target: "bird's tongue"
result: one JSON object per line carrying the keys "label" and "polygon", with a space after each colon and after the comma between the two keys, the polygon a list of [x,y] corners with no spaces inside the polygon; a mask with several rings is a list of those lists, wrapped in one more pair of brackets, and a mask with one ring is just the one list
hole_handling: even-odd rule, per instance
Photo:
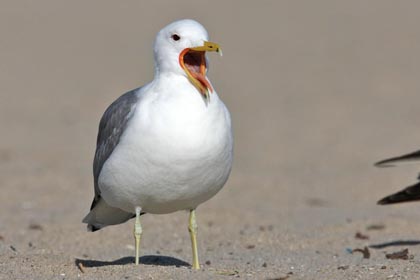
{"label": "bird's tongue", "polygon": [[212,91],[212,88],[208,80],[205,75],[206,73],[206,67],[205,52],[197,51],[191,51],[191,50],[186,52],[183,56],[183,61],[185,66],[192,77],[198,81],[201,85],[201,90],[200,88],[201,93],[207,95],[206,91]]}
{"label": "bird's tongue", "polygon": [[206,76],[199,72],[191,72],[192,76],[199,81],[204,88],[209,89],[210,87],[210,85],[206,77]]}

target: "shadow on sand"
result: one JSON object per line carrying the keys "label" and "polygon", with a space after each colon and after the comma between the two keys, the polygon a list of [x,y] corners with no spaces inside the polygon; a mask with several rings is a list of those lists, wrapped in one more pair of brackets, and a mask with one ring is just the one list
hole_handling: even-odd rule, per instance
{"label": "shadow on sand", "polygon": [[392,241],[383,243],[369,245],[370,248],[375,249],[382,249],[387,247],[398,246],[411,246],[420,245],[420,240],[394,240],[396,241]]}
{"label": "shadow on sand", "polygon": [[[167,256],[155,255],[148,255],[142,256],[139,260],[140,264],[148,265],[167,266],[174,266],[178,267],[185,266],[190,266],[190,264],[186,262],[179,259]],[[80,263],[85,267],[100,267],[104,266],[123,265],[134,264],[134,257],[125,257],[112,261],[104,261],[84,259],[75,259],[75,263],[78,268]]]}

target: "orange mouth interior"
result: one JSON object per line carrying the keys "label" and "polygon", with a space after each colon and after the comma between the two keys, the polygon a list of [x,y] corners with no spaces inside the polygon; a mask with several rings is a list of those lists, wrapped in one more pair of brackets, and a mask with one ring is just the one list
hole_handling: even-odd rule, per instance
{"label": "orange mouth interior", "polygon": [[206,76],[206,66],[205,51],[196,51],[186,48],[180,53],[179,58],[179,63],[186,73],[189,79],[205,98],[208,98],[209,92],[213,92],[213,89],[210,84]]}

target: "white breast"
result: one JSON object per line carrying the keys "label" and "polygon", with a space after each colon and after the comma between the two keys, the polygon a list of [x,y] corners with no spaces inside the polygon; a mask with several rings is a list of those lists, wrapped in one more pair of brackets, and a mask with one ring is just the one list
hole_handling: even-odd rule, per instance
{"label": "white breast", "polygon": [[226,108],[215,92],[211,96],[207,105],[191,84],[185,79],[170,79],[177,92],[167,92],[171,89],[166,82],[165,88],[161,88],[158,84],[147,87],[145,92],[140,92],[140,101],[132,118],[118,145],[104,165],[98,180],[102,196],[109,205],[123,209],[129,212],[133,212],[136,206],[140,206],[146,213],[167,213],[185,209],[192,209],[213,196],[220,190],[226,181],[230,172],[232,161],[232,139],[230,117]]}

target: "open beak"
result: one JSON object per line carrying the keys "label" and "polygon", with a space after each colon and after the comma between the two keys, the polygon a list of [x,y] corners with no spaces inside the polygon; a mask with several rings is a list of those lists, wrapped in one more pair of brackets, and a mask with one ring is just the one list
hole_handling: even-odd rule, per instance
{"label": "open beak", "polygon": [[206,51],[214,51],[222,54],[221,50],[218,44],[206,41],[205,41],[203,46],[200,46],[191,48],[187,48],[182,51],[179,56],[179,61],[180,65],[186,73],[191,83],[196,87],[206,100],[209,98],[209,94],[214,91],[211,85],[206,76],[207,68],[205,54]]}

